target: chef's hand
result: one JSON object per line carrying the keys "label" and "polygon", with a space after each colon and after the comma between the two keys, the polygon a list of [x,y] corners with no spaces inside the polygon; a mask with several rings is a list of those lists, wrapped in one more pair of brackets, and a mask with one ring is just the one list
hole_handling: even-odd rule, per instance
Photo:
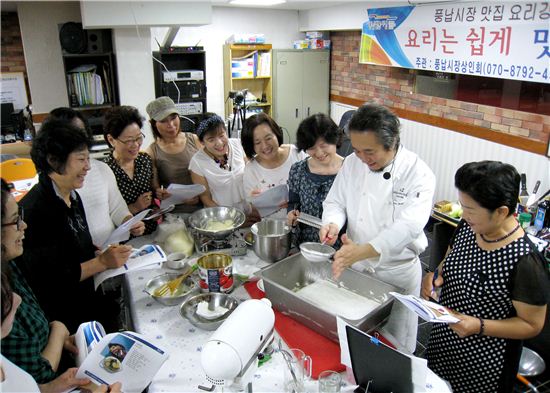
{"label": "chef's hand", "polygon": [[430,298],[435,299],[434,295],[436,290],[442,286],[444,281],[440,271],[434,283],[433,279],[434,275],[433,271],[428,273],[426,273],[422,281],[421,291],[421,295],[424,299],[429,300]]}
{"label": "chef's hand", "polygon": [[128,259],[132,251],[132,247],[127,245],[110,245],[104,252],[100,254],[98,258],[100,263],[106,267],[107,269],[112,268],[117,268],[123,265]]}
{"label": "chef's hand", "polygon": [[449,327],[458,334],[460,338],[464,338],[472,335],[479,334],[481,327],[481,323],[478,318],[458,313],[456,312],[452,314],[460,320],[460,322],[454,323],[450,323]]}
{"label": "chef's hand", "polygon": [[168,198],[169,197],[173,195],[163,187],[160,187],[155,190],[156,197],[160,200],[163,200]]}
{"label": "chef's hand", "polygon": [[299,210],[295,209],[290,211],[289,211],[287,215],[287,224],[290,226],[296,226],[297,224],[297,220],[300,213]]}
{"label": "chef's hand", "polygon": [[336,252],[334,256],[334,260],[332,264],[332,268],[333,276],[335,279],[339,277],[344,270],[358,261],[365,259],[364,248],[365,246],[354,243],[351,239],[348,238],[347,234],[343,234],[341,238],[343,246]]}
{"label": "chef's hand", "polygon": [[336,242],[339,231],[339,229],[337,225],[333,223],[329,223],[331,224],[323,225],[321,228],[319,234],[320,241],[322,242],[327,241],[325,243],[331,246]]}

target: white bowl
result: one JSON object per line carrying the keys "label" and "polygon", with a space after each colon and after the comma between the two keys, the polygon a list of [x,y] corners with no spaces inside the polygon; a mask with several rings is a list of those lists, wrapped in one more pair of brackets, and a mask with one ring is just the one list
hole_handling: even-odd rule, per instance
{"label": "white bowl", "polygon": [[181,252],[176,252],[168,255],[167,259],[166,264],[167,267],[173,269],[181,269],[185,267],[188,259],[185,253]]}

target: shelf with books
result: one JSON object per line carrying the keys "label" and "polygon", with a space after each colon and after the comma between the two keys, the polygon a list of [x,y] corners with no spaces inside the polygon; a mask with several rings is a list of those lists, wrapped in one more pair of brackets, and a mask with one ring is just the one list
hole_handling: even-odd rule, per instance
{"label": "shelf with books", "polygon": [[[230,92],[247,91],[247,106],[254,107],[261,107],[266,113],[271,115],[272,109],[272,77],[271,62],[272,48],[271,44],[225,44],[224,49],[224,96],[228,97]],[[228,117],[233,111],[233,102],[230,100],[226,100],[225,113]],[[249,102],[255,98],[262,102]]]}
{"label": "shelf with books", "polygon": [[110,52],[106,53],[78,54],[63,55],[63,59],[69,105],[74,108],[83,110],[88,109],[100,109],[110,107],[116,105],[118,101],[117,90],[116,86],[115,63],[114,55]]}

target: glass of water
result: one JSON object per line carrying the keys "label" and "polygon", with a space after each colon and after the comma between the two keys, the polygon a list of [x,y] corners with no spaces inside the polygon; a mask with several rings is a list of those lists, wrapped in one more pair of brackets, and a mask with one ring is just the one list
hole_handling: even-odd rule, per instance
{"label": "glass of water", "polygon": [[327,370],[320,373],[318,379],[318,393],[339,393],[341,388],[342,379],[340,374],[336,372],[331,370]]}

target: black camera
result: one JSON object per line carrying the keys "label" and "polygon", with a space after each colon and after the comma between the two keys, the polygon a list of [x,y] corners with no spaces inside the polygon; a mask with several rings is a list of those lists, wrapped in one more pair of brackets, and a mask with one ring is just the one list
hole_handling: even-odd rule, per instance
{"label": "black camera", "polygon": [[229,98],[233,100],[234,105],[235,105],[239,106],[244,104],[246,95],[247,95],[248,91],[247,89],[242,89],[244,90],[234,91],[230,91],[229,94]]}

